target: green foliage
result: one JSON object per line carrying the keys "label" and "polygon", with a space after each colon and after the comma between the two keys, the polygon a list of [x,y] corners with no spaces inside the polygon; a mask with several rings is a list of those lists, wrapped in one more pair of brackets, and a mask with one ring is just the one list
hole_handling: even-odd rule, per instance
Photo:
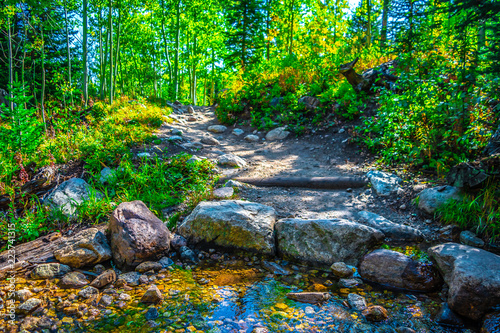
{"label": "green foliage", "polygon": [[421,251],[418,247],[410,246],[402,247],[398,247],[390,246],[384,243],[381,247],[382,249],[386,249],[398,252],[403,254],[415,260],[423,262],[430,262],[430,261],[426,252]]}
{"label": "green foliage", "polygon": [[445,172],[454,164],[474,157],[485,147],[491,134],[487,124],[495,121],[495,114],[486,99],[482,97],[490,84],[486,78],[478,77],[477,86],[455,79],[433,79],[437,73],[433,73],[423,79],[409,73],[403,73],[397,87],[402,90],[400,94],[395,94],[391,91],[381,90],[379,100],[380,106],[376,115],[364,118],[364,124],[358,127],[360,141],[364,142],[371,151],[380,153],[383,161],[390,164],[397,163],[405,163],[436,170],[441,174]]}
{"label": "green foliage", "polygon": [[469,194],[464,197],[462,201],[451,200],[438,208],[436,212],[436,217],[446,224],[456,224],[463,229],[473,229],[476,233],[485,235],[493,243],[500,235],[500,184],[493,183],[480,190],[477,194]]}
{"label": "green foliage", "polygon": [[4,126],[0,126],[0,156],[3,155],[5,157],[12,156],[16,153],[25,154],[30,154],[35,152],[40,143],[43,129],[36,117],[36,110],[32,108],[25,108],[25,104],[32,98],[25,96],[27,89],[19,82],[16,80],[11,88],[11,93],[13,97],[11,101],[15,104],[13,110],[3,105],[1,107],[1,117],[4,122]]}

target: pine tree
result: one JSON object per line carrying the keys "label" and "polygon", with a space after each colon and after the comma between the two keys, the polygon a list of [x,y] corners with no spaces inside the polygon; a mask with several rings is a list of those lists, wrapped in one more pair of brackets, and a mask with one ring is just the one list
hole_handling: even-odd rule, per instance
{"label": "pine tree", "polygon": [[265,23],[264,6],[262,0],[235,0],[228,9],[227,18],[229,29],[226,40],[226,45],[228,50],[228,54],[226,58],[230,64],[234,66],[239,63],[243,69],[247,65],[258,61],[261,57],[261,52],[265,45],[264,40]]}

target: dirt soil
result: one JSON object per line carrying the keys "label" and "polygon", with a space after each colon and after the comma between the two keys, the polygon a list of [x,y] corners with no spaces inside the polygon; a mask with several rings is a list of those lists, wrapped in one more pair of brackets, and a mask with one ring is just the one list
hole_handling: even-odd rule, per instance
{"label": "dirt soil", "polygon": [[[220,134],[211,133],[206,129],[212,125],[219,125],[212,107],[194,107],[195,113],[181,112],[187,110],[187,106],[183,106],[170,117],[175,121],[164,123],[157,134],[162,140],[162,144],[151,147],[144,147],[143,151],[154,152],[160,150],[169,156],[184,151],[190,154],[214,160],[222,154],[231,153],[245,159],[249,165],[242,169],[219,167],[222,175],[232,177],[264,178],[277,176],[282,177],[322,177],[345,176],[363,176],[373,167],[374,157],[349,141],[351,125],[334,128],[299,137],[290,134],[286,139],[272,142],[265,140],[266,132],[255,132],[254,128],[243,126],[229,126],[225,132]],[[369,186],[363,188],[343,190],[327,190],[299,188],[265,187],[250,186],[241,190],[238,194],[239,198],[271,206],[276,209],[279,218],[291,217],[312,219],[317,218],[344,218],[356,221],[358,211],[366,210],[379,214],[395,222],[413,226],[421,230],[428,240],[432,240],[441,226],[437,225],[429,216],[421,216],[412,203],[417,193],[428,186],[422,180],[412,179],[403,183],[404,194],[382,198],[376,195]],[[212,136],[221,143],[215,146],[205,145],[200,149],[188,148],[186,144],[198,142],[205,136]],[[175,129],[180,129],[185,141],[178,143],[167,140]],[[260,142],[247,142],[244,138],[248,133],[260,136]],[[244,133],[238,136],[232,133],[235,128],[243,129]]]}

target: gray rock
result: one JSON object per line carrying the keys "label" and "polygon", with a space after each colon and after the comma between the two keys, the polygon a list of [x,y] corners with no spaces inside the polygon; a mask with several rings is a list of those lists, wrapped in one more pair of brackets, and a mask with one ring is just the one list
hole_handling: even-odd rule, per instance
{"label": "gray rock", "polygon": [[462,319],[455,313],[450,309],[447,303],[442,303],[440,311],[439,311],[434,320],[439,324],[443,326],[456,327],[454,328],[464,327],[464,323]]}
{"label": "gray rock", "polygon": [[362,278],[373,282],[392,287],[416,291],[427,292],[434,290],[441,286],[442,280],[436,268],[431,264],[425,264],[412,259],[404,254],[395,251],[383,249],[378,249],[365,256],[359,264],[358,271]]}
{"label": "gray rock", "polygon": [[167,140],[173,142],[180,142],[184,141],[184,138],[182,136],[176,135],[174,135],[169,137],[168,136]]}
{"label": "gray rock", "polygon": [[192,263],[198,263],[199,261],[195,253],[189,247],[185,246],[184,246],[179,249],[179,251],[181,260],[186,261]]}
{"label": "gray rock", "polygon": [[202,161],[203,160],[199,157],[195,155],[194,154],[191,158],[186,161],[186,163],[193,163]]}
{"label": "gray rock", "polygon": [[185,149],[201,149],[203,148],[203,144],[200,142],[195,142],[191,143],[186,143],[182,145]]}
{"label": "gray rock", "polygon": [[139,285],[139,281],[141,274],[138,272],[129,272],[118,275],[118,279],[124,280],[127,284],[129,286],[137,286]]}
{"label": "gray rock", "polygon": [[186,110],[188,114],[193,114],[195,113],[194,109],[190,104],[187,108],[187,110]]}
{"label": "gray rock", "polygon": [[355,265],[362,256],[369,250],[376,246],[383,240],[384,236],[381,232],[373,228],[357,223],[346,220],[339,219],[325,220],[313,220],[293,219],[280,219],[276,224],[276,229],[278,248],[281,253],[296,260],[301,260],[329,267],[332,262],[337,262],[341,261],[346,263]]}
{"label": "gray rock", "polygon": [[448,304],[451,309],[461,315],[478,321],[489,309],[496,305],[500,304],[500,256],[477,248],[455,243],[446,243],[430,248],[428,251],[429,255],[437,264],[440,271],[449,287],[448,296]]}
{"label": "gray rock", "polygon": [[235,128],[234,130],[233,128],[232,134],[236,136],[239,136],[243,134],[245,132],[241,129]]}
{"label": "gray rock", "polygon": [[422,233],[418,230],[414,228],[404,225],[395,223],[381,216],[371,212],[366,211],[362,211],[358,213],[359,218],[359,222],[379,230],[388,238],[396,242],[400,241],[419,242],[423,241],[423,237]]}
{"label": "gray rock", "polygon": [[116,171],[106,167],[107,168],[103,168],[100,173],[100,178],[99,180],[101,184],[111,183],[115,181],[116,179]]}
{"label": "gray rock", "polygon": [[289,131],[286,131],[286,127],[280,127],[269,131],[266,135],[266,140],[270,141],[281,140],[286,138],[290,133]]}
{"label": "gray rock", "polygon": [[111,248],[115,263],[121,268],[134,268],[142,262],[148,260],[156,260],[160,258],[169,251],[170,245],[170,233],[165,224],[150,211],[143,202],[139,201],[121,203],[114,211],[109,220],[109,228],[111,235]]}
{"label": "gray rock", "polygon": [[226,199],[231,198],[234,194],[234,189],[231,187],[224,187],[216,189],[213,192],[214,197],[220,199]]}
{"label": "gray rock", "polygon": [[220,142],[216,139],[211,136],[205,136],[199,141],[202,143],[208,145],[220,145]]}
{"label": "gray rock", "polygon": [[171,130],[171,134],[177,136],[181,136],[183,135],[183,131],[180,129],[175,128]]}
{"label": "gray rock", "polygon": [[233,154],[225,154],[218,157],[217,160],[220,165],[234,167],[240,168],[244,167],[248,164],[247,163],[244,159],[237,156]]}
{"label": "gray rock", "polygon": [[43,301],[37,298],[30,298],[23,303],[18,306],[17,311],[23,314],[28,314],[33,312],[40,307],[43,303]]}
{"label": "gray rock", "polygon": [[78,292],[77,295],[83,298],[88,299],[93,297],[99,295],[99,291],[97,288],[90,286],[88,286]]}
{"label": "gray rock", "polygon": [[437,208],[441,206],[450,200],[454,200],[458,201],[462,199],[461,189],[455,187],[446,185],[433,188],[426,189],[420,192],[418,196],[418,208],[425,212],[429,214],[434,214]]}
{"label": "gray rock", "polygon": [[113,297],[109,295],[103,295],[100,300],[99,303],[99,305],[103,307],[107,307],[113,303]]}
{"label": "gray rock", "polygon": [[94,196],[98,199],[102,199],[103,195],[99,192],[92,189],[90,185],[82,179],[78,178],[72,178],[62,183],[49,194],[44,201],[44,205],[48,205],[54,209],[59,209],[65,215],[72,218],[76,218],[77,212],[77,207]]}
{"label": "gray rock", "polygon": [[160,265],[161,263],[164,269],[165,268],[166,268],[173,265],[174,264],[173,260],[167,257],[164,257],[159,260]]}
{"label": "gray rock", "polygon": [[220,133],[224,133],[227,129],[227,127],[222,125],[211,125],[213,126],[209,126],[207,130],[210,132],[219,134]]}
{"label": "gray rock", "polygon": [[273,97],[270,102],[269,105],[274,108],[281,106],[284,100],[284,98],[282,97]]}
{"label": "gray rock", "polygon": [[255,203],[238,200],[225,200],[213,202],[201,202],[183,222],[179,228],[179,233],[190,240],[194,243],[205,242],[213,242],[217,245],[232,248],[245,249],[251,251],[269,254],[274,254],[275,250],[274,241],[274,225],[276,217],[276,213],[274,209],[268,206]]}
{"label": "gray rock", "polygon": [[63,276],[59,283],[59,287],[63,289],[78,289],[83,287],[90,283],[89,282],[84,274],[80,272],[71,272]]}
{"label": "gray rock", "polygon": [[305,105],[305,107],[309,110],[314,110],[319,106],[320,102],[317,98],[309,96],[305,96],[298,99],[298,102]]}
{"label": "gray rock", "polygon": [[363,296],[353,293],[352,293],[348,295],[347,299],[348,303],[352,309],[359,311],[362,311],[367,308],[367,304],[365,299]]}
{"label": "gray rock", "polygon": [[138,153],[136,156],[139,158],[150,158],[153,156],[150,153],[146,152],[140,152],[142,153]]}
{"label": "gray rock", "polygon": [[185,238],[178,234],[173,234],[171,237],[170,243],[172,248],[178,251],[181,247],[186,246],[187,246],[187,241]]}
{"label": "gray rock", "polygon": [[162,302],[164,298],[162,294],[156,285],[151,285],[142,297],[141,300],[142,303],[151,304],[155,304],[160,303]]}
{"label": "gray rock", "polygon": [[260,138],[256,135],[251,134],[246,136],[245,135],[244,139],[249,142],[258,142]]}
{"label": "gray rock", "polygon": [[30,276],[34,279],[47,279],[58,278],[63,276],[71,271],[70,267],[66,265],[57,263],[50,263],[46,264],[41,264],[35,267]]}
{"label": "gray rock", "polygon": [[110,284],[115,282],[117,277],[116,272],[112,269],[108,269],[103,272],[91,282],[90,286],[97,288],[102,288]]}
{"label": "gray rock", "polygon": [[377,195],[382,196],[388,196],[394,194],[396,194],[401,191],[401,187],[399,186],[402,181],[398,176],[380,171],[374,171],[367,172],[367,176],[369,179]]}
{"label": "gray rock", "polygon": [[348,278],[350,279],[341,278],[338,283],[339,287],[344,288],[350,288],[348,289],[354,288],[363,284],[363,282],[361,279],[357,278]]}
{"label": "gray rock", "polygon": [[[25,302],[27,300],[33,296],[33,295],[30,290],[26,289],[21,289],[23,290],[14,291],[13,296],[14,300],[18,301],[21,303]],[[1,304],[3,302],[1,301],[0,301]]]}
{"label": "gray rock", "polygon": [[458,226],[454,225],[449,225],[445,227],[444,227],[439,230],[439,239],[446,242],[458,242],[460,237],[461,231],[461,230]]}
{"label": "gray rock", "polygon": [[137,272],[141,273],[145,273],[152,270],[154,271],[158,271],[162,269],[163,267],[162,263],[150,261],[146,261],[138,265],[135,269]]}
{"label": "gray rock", "polygon": [[111,259],[111,249],[104,234],[96,228],[91,228],[78,232],[75,236],[64,239],[63,242],[65,246],[53,252],[55,257],[60,262],[74,268],[80,268],[85,266],[94,265],[107,260]]}
{"label": "gray rock", "polygon": [[476,247],[483,248],[485,244],[483,240],[476,236],[477,235],[470,231],[464,231],[460,233],[460,242],[465,245]]}
{"label": "gray rock", "polygon": [[229,187],[233,188],[235,187],[239,189],[246,188],[250,187],[249,186],[248,184],[242,183],[238,181],[234,180],[230,180],[225,183],[224,187]]}
{"label": "gray rock", "polygon": [[272,273],[276,275],[289,275],[292,273],[280,265],[274,262],[265,261],[265,259],[262,263],[262,266],[266,269]]}
{"label": "gray rock", "polygon": [[352,268],[348,267],[344,262],[337,262],[333,264],[330,268],[334,275],[341,278],[348,278],[352,277],[354,273]]}

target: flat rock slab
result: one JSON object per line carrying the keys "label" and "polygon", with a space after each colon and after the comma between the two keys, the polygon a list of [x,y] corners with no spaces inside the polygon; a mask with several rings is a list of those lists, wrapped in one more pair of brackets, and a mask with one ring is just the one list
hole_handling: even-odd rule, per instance
{"label": "flat rock slab", "polygon": [[178,230],[180,234],[194,243],[204,242],[213,244],[224,247],[243,249],[255,252],[270,254],[274,254],[275,250],[274,239],[274,225],[276,218],[276,211],[271,207],[260,204],[238,200],[224,200],[214,202],[202,201],[184,221]]}
{"label": "flat rock slab", "polygon": [[388,196],[394,194],[396,194],[401,191],[400,183],[403,182],[401,178],[395,175],[379,171],[374,170],[367,173],[366,177],[367,176],[372,184],[373,188],[378,196]]}
{"label": "flat rock slab", "polygon": [[412,259],[404,254],[395,251],[383,249],[378,249],[365,256],[360,263],[358,270],[362,278],[374,282],[391,287],[416,291],[426,292],[434,290],[441,286],[442,280],[436,268],[431,264],[425,264]]}
{"label": "flat rock slab", "polygon": [[500,304],[500,256],[494,254],[477,248],[455,243],[446,243],[430,248],[428,251],[429,255],[437,264],[445,280],[449,287],[448,296],[448,304],[451,309],[461,315],[478,321],[490,308]]}
{"label": "flat rock slab", "polygon": [[305,261],[327,267],[336,262],[342,262],[355,265],[367,251],[373,248],[383,240],[384,236],[379,230],[354,222],[342,219],[322,220],[315,220],[293,219],[280,219],[276,224],[276,234],[279,252],[286,256],[296,260]]}
{"label": "flat rock slab", "polygon": [[219,164],[225,166],[235,167],[240,168],[247,166],[247,162],[242,158],[232,154],[226,154],[219,156],[217,159]]}
{"label": "flat rock slab", "polygon": [[214,197],[220,199],[226,199],[231,198],[234,194],[234,189],[231,187],[224,187],[216,189],[213,192]]}
{"label": "flat rock slab", "polygon": [[418,208],[426,213],[430,214],[434,214],[438,208],[445,204],[448,200],[455,200],[457,201],[462,199],[462,194],[460,189],[455,187],[446,185],[427,189],[423,190],[418,196]]}
{"label": "flat rock slab", "polygon": [[96,228],[91,228],[78,232],[75,236],[63,239],[64,247],[54,251],[54,256],[59,262],[75,268],[79,268],[90,265],[94,265],[107,260],[111,259],[111,249],[104,234]]}
{"label": "flat rock slab", "polygon": [[291,133],[288,131],[286,131],[286,127],[280,127],[269,131],[266,135],[266,140],[271,141],[281,140],[286,138]]}
{"label": "flat rock slab", "polygon": [[398,242],[403,241],[416,242],[420,242],[424,240],[422,233],[418,230],[414,228],[404,225],[395,223],[377,214],[371,212],[365,211],[358,212],[359,222],[379,230],[389,239]]}

